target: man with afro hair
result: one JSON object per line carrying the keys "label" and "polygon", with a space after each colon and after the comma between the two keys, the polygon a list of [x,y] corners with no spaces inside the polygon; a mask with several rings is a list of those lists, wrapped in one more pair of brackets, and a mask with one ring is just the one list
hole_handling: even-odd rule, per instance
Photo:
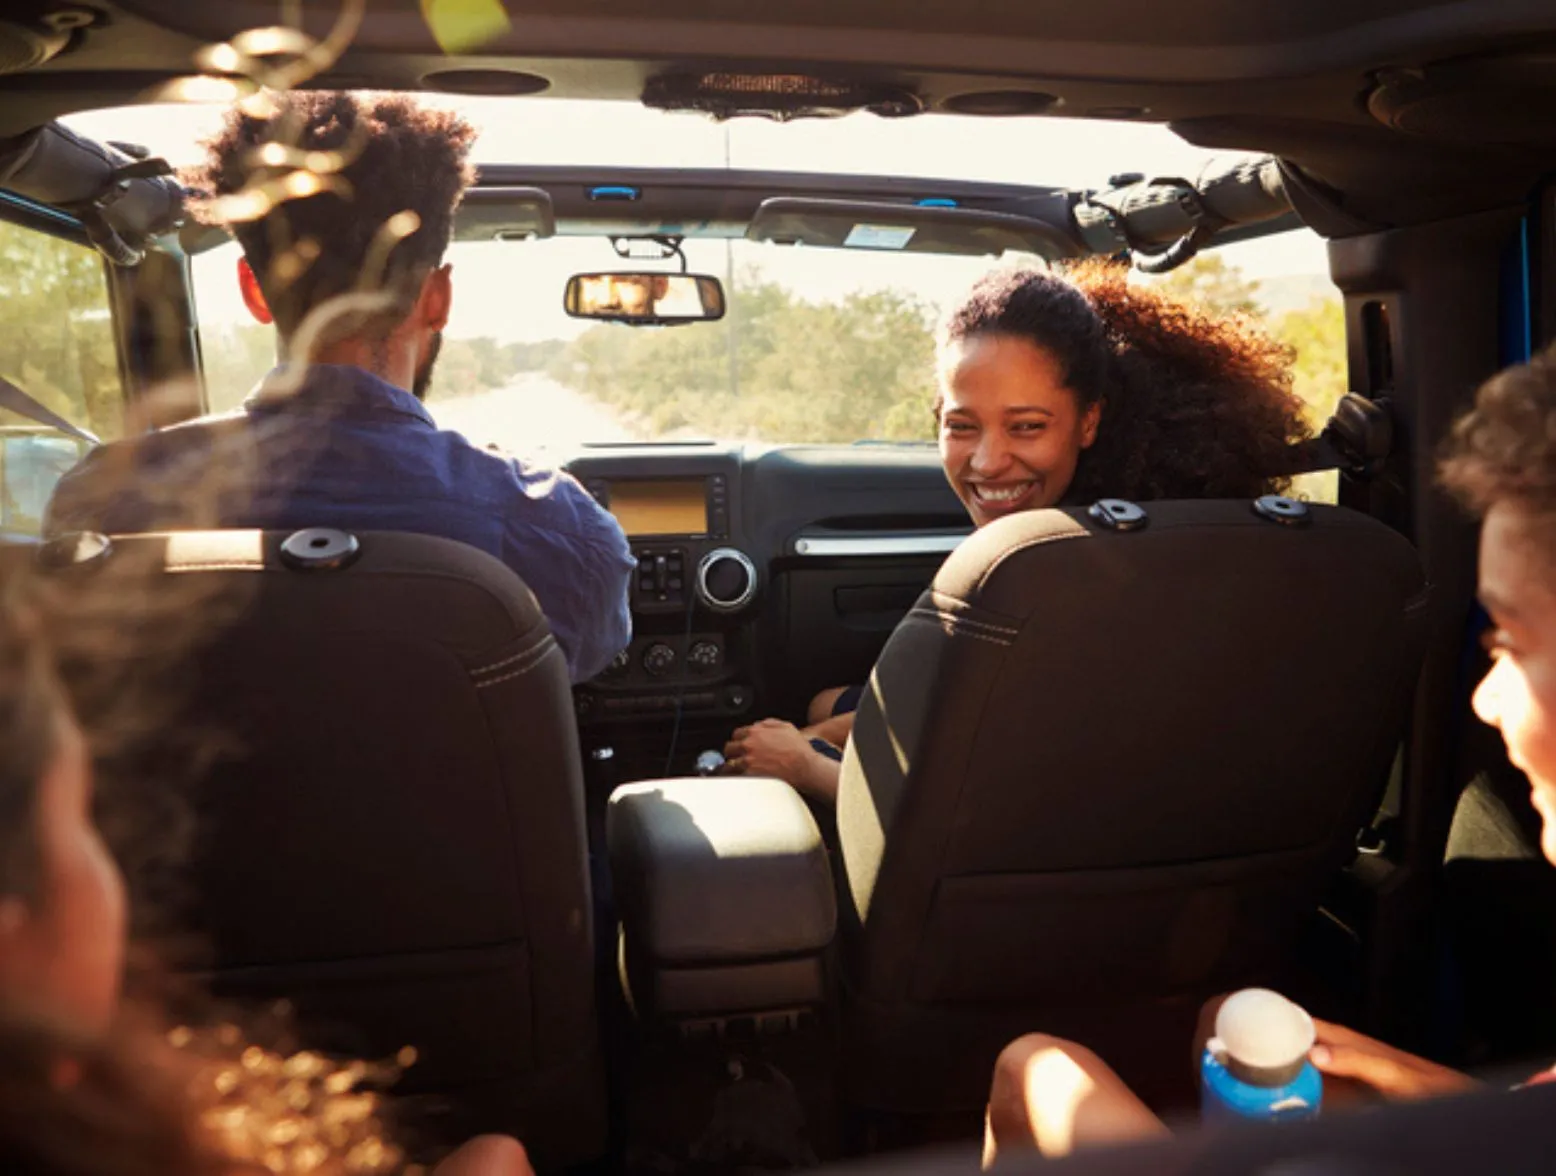
{"label": "man with afro hair", "polygon": [[475,131],[455,114],[422,106],[402,95],[319,91],[261,94],[232,109],[188,183],[199,192],[195,214],[230,231],[243,251],[237,275],[242,297],[256,320],[275,325],[282,362],[235,413],[193,421],[102,448],[60,484],[50,509],[48,528],[121,532],[196,526],[287,528],[317,526],[424,533],[458,540],[501,558],[524,579],[540,603],[576,682],[601,671],[630,640],[628,585],[634,562],[621,528],[572,477],[477,448],[456,433],[439,431],[423,403],[452,303],[452,269],[444,260],[458,204],[475,175],[467,158]]}

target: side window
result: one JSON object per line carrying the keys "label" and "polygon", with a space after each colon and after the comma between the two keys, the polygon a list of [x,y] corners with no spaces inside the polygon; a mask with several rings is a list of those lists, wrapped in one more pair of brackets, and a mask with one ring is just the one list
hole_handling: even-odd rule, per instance
{"label": "side window", "polygon": [[[0,220],[0,307],[4,307],[4,329],[0,331],[0,375],[62,418],[108,441],[122,433],[124,401],[107,277],[102,258],[92,249],[23,225]],[[0,409],[0,533],[37,535],[47,503],[57,481],[80,457],[86,444],[7,409]]]}
{"label": "side window", "polygon": [[199,328],[207,411],[218,413],[238,408],[252,389],[276,364],[276,334],[272,327],[257,323],[242,304],[237,279],[237,263],[241,253],[236,243],[232,241],[194,256],[191,261],[191,277]]}
{"label": "side window", "polygon": [[[1329,277],[1327,252],[1323,240],[1310,230],[1302,229],[1218,248],[1153,281],[1179,297],[1198,303],[1216,315],[1248,315],[1290,353],[1292,388],[1304,404],[1308,423],[1315,434],[1325,426],[1348,387],[1343,298]],[[1298,498],[1332,503],[1338,500],[1339,474],[1331,470],[1294,478],[1291,492]]]}

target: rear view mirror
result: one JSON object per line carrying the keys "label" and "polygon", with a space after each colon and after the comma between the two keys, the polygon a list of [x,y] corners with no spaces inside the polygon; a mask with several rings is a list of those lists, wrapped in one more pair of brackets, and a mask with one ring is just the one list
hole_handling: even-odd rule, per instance
{"label": "rear view mirror", "polygon": [[567,283],[563,307],[570,317],[628,323],[635,325],[667,325],[718,320],[725,316],[726,306],[723,286],[715,276],[690,274],[614,272],[573,275]]}

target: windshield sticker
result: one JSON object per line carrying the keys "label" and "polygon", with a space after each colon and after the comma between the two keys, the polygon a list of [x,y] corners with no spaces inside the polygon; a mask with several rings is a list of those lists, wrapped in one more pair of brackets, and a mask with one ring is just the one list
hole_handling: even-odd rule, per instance
{"label": "windshield sticker", "polygon": [[916,232],[915,228],[909,227],[862,224],[856,224],[845,239],[845,247],[873,249],[900,250],[905,248]]}

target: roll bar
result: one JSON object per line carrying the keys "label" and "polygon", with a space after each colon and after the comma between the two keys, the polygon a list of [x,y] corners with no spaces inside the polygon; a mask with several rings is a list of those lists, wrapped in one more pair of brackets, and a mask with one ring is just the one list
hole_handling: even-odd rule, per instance
{"label": "roll bar", "polygon": [[1189,260],[1220,233],[1277,220],[1293,213],[1280,162],[1272,156],[1226,164],[1213,161],[1194,183],[1179,177],[1147,179],[1141,175],[1116,176],[1110,189],[1077,193],[1072,212],[1077,232],[1089,252],[1106,255],[1129,253],[1136,267],[1146,273],[1165,273]]}
{"label": "roll bar", "polygon": [[55,121],[0,143],[0,186],[22,197],[65,210],[80,219],[92,244],[114,263],[126,267],[139,262],[150,239],[177,228],[184,219],[184,190],[172,176],[170,166],[162,159],[150,157],[146,150],[124,144],[102,144],[83,138]]}

